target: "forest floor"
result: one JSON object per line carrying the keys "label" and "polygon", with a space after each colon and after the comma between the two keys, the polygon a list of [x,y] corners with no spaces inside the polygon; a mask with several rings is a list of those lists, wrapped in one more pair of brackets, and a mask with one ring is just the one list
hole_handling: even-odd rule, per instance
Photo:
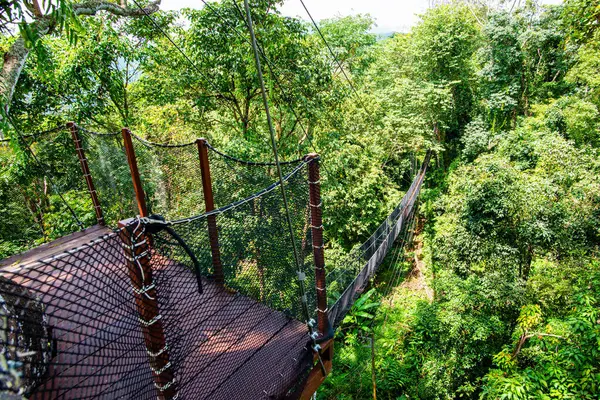
{"label": "forest floor", "polygon": [[430,303],[434,298],[434,290],[427,284],[428,267],[424,260],[423,247],[423,220],[419,219],[416,226],[413,239],[412,244],[405,252],[406,258],[411,264],[409,272],[406,275],[403,282],[397,287],[393,289],[393,294],[390,300],[391,305],[393,306],[398,296],[404,296],[408,293],[413,294],[420,298],[426,298]]}
{"label": "forest floor", "polygon": [[412,251],[414,254],[412,262],[412,269],[407,275],[405,279],[401,284],[400,287],[405,288],[412,291],[423,292],[431,303],[434,297],[433,289],[427,284],[426,278],[427,266],[423,259],[423,241],[421,235],[417,235],[413,242]]}

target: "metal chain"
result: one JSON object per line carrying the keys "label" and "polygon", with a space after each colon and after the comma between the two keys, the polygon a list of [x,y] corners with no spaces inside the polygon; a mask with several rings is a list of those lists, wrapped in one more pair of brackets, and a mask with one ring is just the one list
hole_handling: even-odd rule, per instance
{"label": "metal chain", "polygon": [[[243,164],[251,166],[275,166],[278,164],[274,162],[259,162],[243,160],[230,155],[224,153],[218,150],[212,146],[207,142],[206,143],[208,148],[217,154],[227,159]],[[288,161],[280,161],[278,165],[287,165],[296,164],[304,161],[305,156],[300,158]]]}
{"label": "metal chain", "polygon": [[[57,127],[47,130],[33,133],[29,134],[22,134],[18,133],[19,138],[22,139],[34,138],[39,136],[43,136],[49,134],[61,131],[67,128],[66,127],[63,123],[63,125],[58,125]],[[5,139],[0,139],[0,142],[9,142],[12,140],[9,138],[3,138]]]}

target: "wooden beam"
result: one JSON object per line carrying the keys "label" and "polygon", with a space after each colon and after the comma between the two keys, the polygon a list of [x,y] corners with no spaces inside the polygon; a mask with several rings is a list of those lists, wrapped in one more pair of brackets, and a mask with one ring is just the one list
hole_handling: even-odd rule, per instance
{"label": "wooden beam", "polygon": [[79,160],[83,175],[84,178],[89,191],[96,216],[97,221],[99,225],[104,226],[105,224],[101,207],[95,186],[92,178],[87,159],[85,155],[82,143],[79,136],[77,125],[73,122],[68,122],[67,126],[71,133],[72,137]]}
{"label": "wooden beam", "polygon": [[318,358],[316,354],[314,356],[314,361],[315,363],[305,383],[299,398],[301,400],[309,400],[318,389],[332,370],[333,363],[334,340],[332,339],[321,344],[322,348],[319,352],[320,355],[326,370],[326,375],[324,375],[321,366],[318,362]]}
{"label": "wooden beam", "polygon": [[[197,140],[202,183],[206,212],[209,212],[215,209],[209,160],[208,155],[208,144],[205,138],[201,138]],[[218,235],[218,230],[216,222],[216,215],[208,215],[207,220],[208,231],[213,267],[213,276],[216,283],[220,285],[224,285],[224,276],[222,266]]]}
{"label": "wooden beam", "polygon": [[322,203],[320,191],[320,183],[319,156],[314,153],[308,155],[306,159],[310,160],[308,166],[309,203],[311,218],[311,231],[314,263],[315,275],[315,285],[317,304],[317,324],[318,330],[321,335],[327,335],[329,326],[327,311],[326,276],[325,270],[324,249],[322,211]]}
{"label": "wooden beam", "polygon": [[169,400],[176,399],[178,394],[174,371],[170,359],[169,350],[159,308],[158,293],[153,277],[150,252],[149,239],[142,224],[136,219],[127,219],[119,222],[119,235],[122,241],[132,288],[140,323],[149,360],[149,367],[152,373],[159,400]]}
{"label": "wooden beam", "polygon": [[136,156],[131,137],[131,131],[127,128],[122,128],[122,134],[127,158],[131,174],[135,194],[139,211],[141,217],[147,217],[148,213],[146,204],[144,191],[142,186],[138,168]]}

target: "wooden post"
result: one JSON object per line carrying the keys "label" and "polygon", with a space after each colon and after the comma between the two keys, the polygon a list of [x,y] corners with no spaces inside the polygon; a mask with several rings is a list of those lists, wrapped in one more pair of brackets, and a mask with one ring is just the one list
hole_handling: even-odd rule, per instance
{"label": "wooden post", "polygon": [[319,156],[313,153],[306,156],[309,161],[308,168],[309,198],[309,203],[311,214],[311,227],[313,254],[315,266],[315,280],[317,303],[317,322],[318,330],[322,335],[328,332],[327,300],[326,289],[326,281],[323,243],[322,208],[320,190]]}
{"label": "wooden post", "polygon": [[174,373],[169,358],[169,351],[160,314],[157,292],[154,283],[151,265],[149,240],[144,231],[144,227],[138,219],[130,219],[118,222],[120,229],[119,234],[122,241],[130,279],[146,348],[149,356],[149,362],[159,400],[171,400],[177,396],[177,388]]}
{"label": "wooden post", "polygon": [[[202,183],[206,212],[212,211],[215,209],[208,155],[207,139],[201,138],[197,140]],[[207,218],[208,232],[210,243],[213,266],[213,274],[216,284],[224,285],[224,278],[221,259],[216,220],[216,215],[209,215]]]}
{"label": "wooden post", "polygon": [[139,211],[141,217],[147,217],[148,213],[146,204],[144,191],[141,183],[135,152],[133,145],[129,128],[123,128],[122,133],[126,154],[130,170]]}
{"label": "wooden post", "polygon": [[372,381],[372,394],[373,400],[377,400],[376,393],[376,381],[375,360],[375,351],[374,332],[372,332],[371,337],[371,359]]}
{"label": "wooden post", "polygon": [[323,370],[317,361],[318,357],[314,353],[313,363],[317,363],[313,367],[306,380],[300,394],[299,399],[302,400],[309,400],[325,380],[327,375],[331,372],[333,366],[332,362],[333,358],[334,341],[332,339],[321,344],[322,348],[319,353],[327,374],[323,374]]}
{"label": "wooden post", "polygon": [[70,130],[82,171],[85,180],[90,194],[96,217],[98,224],[104,226],[105,222],[103,217],[103,213],[90,171],[87,159],[84,152],[80,138],[78,134],[78,128],[74,122],[68,122],[67,126]]}

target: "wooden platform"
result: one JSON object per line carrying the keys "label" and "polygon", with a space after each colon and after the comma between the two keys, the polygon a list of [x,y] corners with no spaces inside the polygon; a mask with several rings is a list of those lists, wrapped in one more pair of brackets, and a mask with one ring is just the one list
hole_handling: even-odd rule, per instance
{"label": "wooden platform", "polygon": [[[117,237],[102,243],[91,249],[61,258],[55,263],[35,263],[35,259],[46,258],[99,237],[107,232],[106,228],[96,227],[4,261],[1,273],[25,286],[38,295],[45,305],[55,344],[55,354],[44,383],[31,399],[115,399],[120,398],[153,399],[157,397],[131,289],[122,253],[114,250],[121,247]],[[162,270],[156,271],[155,278],[160,295],[166,297],[161,304],[162,322],[165,327],[171,362],[175,370],[180,399],[263,399],[276,398],[297,381],[301,361],[307,353],[308,333],[305,325],[246,297],[221,288],[209,280],[203,279],[203,294],[198,293],[194,274],[186,266],[170,263]]]}
{"label": "wooden platform", "polygon": [[38,260],[47,258],[51,256],[79,246],[111,232],[111,230],[105,226],[95,225],[91,227],[71,234],[51,242],[42,245],[22,253],[19,253],[3,260],[0,260],[0,268],[11,266],[17,267],[30,265]]}

